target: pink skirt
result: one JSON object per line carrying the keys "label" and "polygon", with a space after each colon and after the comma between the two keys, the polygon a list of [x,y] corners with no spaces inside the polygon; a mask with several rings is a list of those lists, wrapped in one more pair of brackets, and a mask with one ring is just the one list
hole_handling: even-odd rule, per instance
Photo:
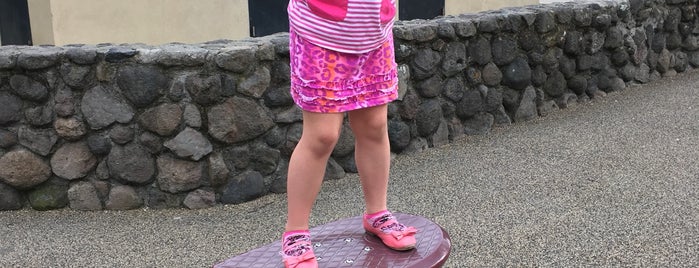
{"label": "pink skirt", "polygon": [[398,98],[397,88],[398,80],[392,36],[380,47],[372,51],[361,54],[351,54],[338,52],[320,47],[310,43],[295,33],[292,28],[290,32],[290,45],[291,95],[295,103],[302,109],[309,112],[326,113],[338,113],[386,104]]}

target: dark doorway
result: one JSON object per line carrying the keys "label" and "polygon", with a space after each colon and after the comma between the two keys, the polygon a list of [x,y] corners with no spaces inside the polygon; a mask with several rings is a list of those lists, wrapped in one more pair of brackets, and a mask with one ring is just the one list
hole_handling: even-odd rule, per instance
{"label": "dark doorway", "polygon": [[31,33],[27,0],[0,0],[0,39],[2,45],[32,45],[31,37]]}
{"label": "dark doorway", "polygon": [[402,20],[425,19],[432,19],[436,17],[444,15],[445,0],[399,0],[399,19]]}
{"label": "dark doorway", "polygon": [[280,32],[288,32],[289,28],[287,9],[287,7],[289,0],[248,0],[250,23],[250,37],[257,37],[264,36]]}

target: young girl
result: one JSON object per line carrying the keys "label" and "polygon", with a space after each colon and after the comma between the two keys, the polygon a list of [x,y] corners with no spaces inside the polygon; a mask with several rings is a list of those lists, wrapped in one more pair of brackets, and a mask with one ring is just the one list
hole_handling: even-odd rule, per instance
{"label": "young girl", "polygon": [[390,160],[390,148],[387,129],[387,104],[397,98],[397,75],[392,34],[393,20],[395,13],[395,0],[290,0],[288,7],[290,26],[290,47],[291,93],[295,102],[303,111],[303,129],[302,136],[290,159],[287,184],[288,200],[287,222],[282,239],[282,255],[286,267],[318,267],[312,247],[308,221],[314,203],[322,183],[328,159],[339,137],[344,113],[348,112],[350,125],[355,136],[355,157],[366,205],[363,226],[368,233],[378,236],[387,247],[397,250],[408,250],[415,247],[415,228],[401,225],[387,209],[387,194]]}

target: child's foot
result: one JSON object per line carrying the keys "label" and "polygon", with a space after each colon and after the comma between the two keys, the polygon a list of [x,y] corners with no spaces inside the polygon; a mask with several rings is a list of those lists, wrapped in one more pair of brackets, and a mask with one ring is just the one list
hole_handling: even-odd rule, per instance
{"label": "child's foot", "polygon": [[380,212],[368,215],[364,215],[363,225],[367,233],[378,236],[386,246],[394,250],[403,251],[409,250],[415,248],[416,242],[415,235],[418,230],[411,226],[407,227],[399,223],[389,211],[385,210]]}
{"label": "child's foot", "polygon": [[292,231],[283,233],[282,244],[282,249],[281,253],[286,268],[317,268],[318,266],[315,255],[314,254],[309,231]]}

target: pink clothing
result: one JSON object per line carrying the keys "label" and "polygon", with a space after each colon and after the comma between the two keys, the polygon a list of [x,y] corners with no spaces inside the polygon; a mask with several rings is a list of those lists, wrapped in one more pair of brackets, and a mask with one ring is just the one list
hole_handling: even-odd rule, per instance
{"label": "pink clothing", "polygon": [[291,30],[290,41],[291,94],[296,104],[305,111],[323,113],[338,113],[386,104],[398,98],[397,88],[398,80],[392,35],[377,48],[366,53],[360,54],[351,54],[334,51],[312,44]]}
{"label": "pink clothing", "polygon": [[302,37],[315,45],[340,52],[357,54],[369,52],[381,46],[388,38],[392,31],[393,21],[396,12],[395,5],[395,0],[290,0],[288,8],[290,28]]}

